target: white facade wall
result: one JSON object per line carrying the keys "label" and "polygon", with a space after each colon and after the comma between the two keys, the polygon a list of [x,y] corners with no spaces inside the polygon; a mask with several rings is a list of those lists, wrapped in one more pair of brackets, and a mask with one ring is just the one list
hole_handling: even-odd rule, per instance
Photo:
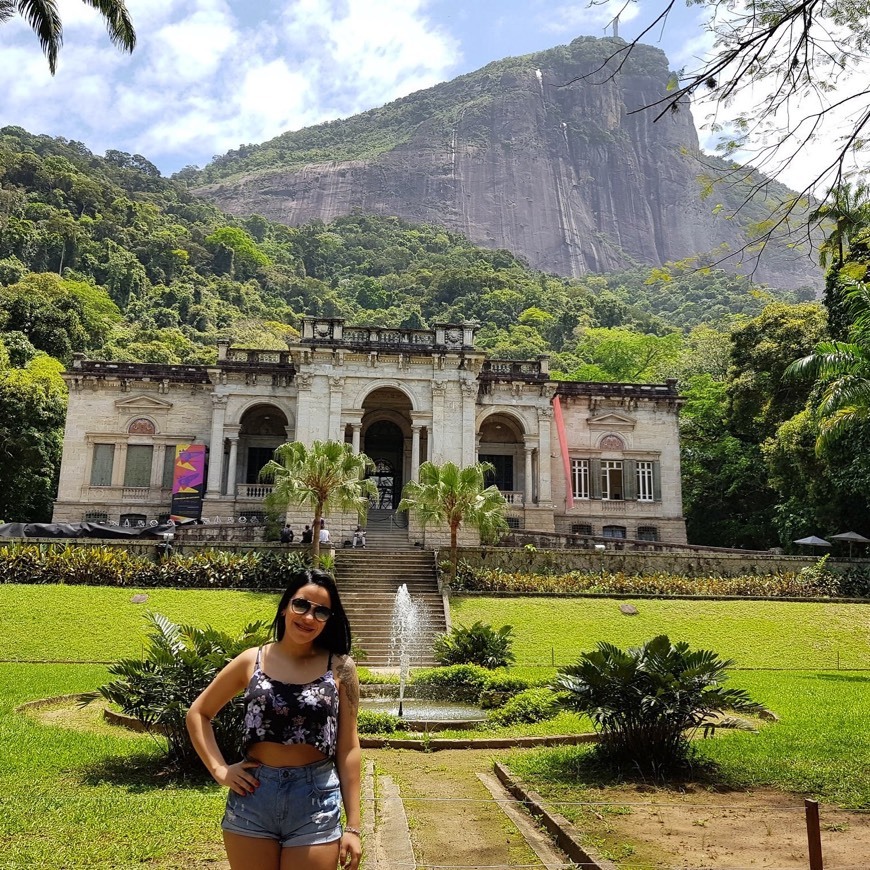
{"label": "white facade wall", "polygon": [[[362,451],[375,431],[395,434],[395,477],[406,483],[425,460],[466,465],[486,456],[495,459],[513,524],[533,531],[568,534],[579,524],[592,526],[592,535],[600,535],[604,526],[624,526],[627,538],[634,538],[639,526],[656,528],[660,541],[685,542],[680,496],[678,400],[674,386],[562,385],[548,380],[546,361],[491,362],[473,348],[473,329],[465,325],[406,331],[347,327],[338,319],[306,319],[302,340],[284,352],[240,350],[220,344],[217,364],[208,367],[91,363],[78,359],[65,377],[71,387],[55,521],[75,522],[102,511],[112,522],[129,513],[146,515],[149,521],[169,513],[171,492],[162,486],[164,445],[194,442],[209,445],[209,468],[202,516],[213,520],[262,513],[265,487],[258,482],[254,465],[284,441],[344,440]],[[656,501],[590,498],[566,507],[567,484],[552,403],[559,394],[570,458],[627,462],[654,461],[658,470]],[[124,487],[124,454],[129,445],[154,444],[152,484],[146,489]],[[115,444],[115,464],[111,486],[93,486],[90,477],[95,443]],[[411,538],[434,546],[447,540],[443,530],[415,528],[412,521]],[[356,523],[356,517],[331,517],[334,538],[345,538]],[[303,512],[292,509],[287,517],[298,533],[307,520]],[[154,433],[128,431],[136,420],[149,420]],[[462,543],[474,543],[474,535],[464,534]]]}

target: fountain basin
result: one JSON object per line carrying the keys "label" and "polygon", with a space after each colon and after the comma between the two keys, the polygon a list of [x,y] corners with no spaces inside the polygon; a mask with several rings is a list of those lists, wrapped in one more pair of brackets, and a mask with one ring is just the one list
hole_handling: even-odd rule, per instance
{"label": "fountain basin", "polygon": [[[405,697],[403,704],[402,720],[407,730],[435,731],[439,730],[471,728],[487,720],[484,711],[472,705],[446,701]],[[399,706],[397,697],[369,697],[360,699],[360,709],[377,713],[386,713],[397,716]]]}

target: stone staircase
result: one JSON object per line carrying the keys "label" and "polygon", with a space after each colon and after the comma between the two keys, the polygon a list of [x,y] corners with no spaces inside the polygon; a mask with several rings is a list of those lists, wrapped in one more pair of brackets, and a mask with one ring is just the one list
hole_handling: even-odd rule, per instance
{"label": "stone staircase", "polygon": [[412,659],[412,667],[433,667],[432,646],[436,635],[447,630],[442,600],[438,588],[433,552],[414,549],[386,551],[369,547],[365,550],[344,549],[336,551],[335,574],[340,594],[351,625],[354,645],[365,651],[366,659],[359,663],[369,667],[399,666],[397,661],[391,661],[391,623],[397,591],[402,584],[406,584],[412,600],[420,605],[425,615],[425,630],[418,646],[420,653]]}
{"label": "stone staircase", "polygon": [[413,549],[412,545],[409,541],[406,516],[396,514],[392,511],[371,509],[368,513],[366,530],[367,534],[367,548],[381,550],[393,551]]}

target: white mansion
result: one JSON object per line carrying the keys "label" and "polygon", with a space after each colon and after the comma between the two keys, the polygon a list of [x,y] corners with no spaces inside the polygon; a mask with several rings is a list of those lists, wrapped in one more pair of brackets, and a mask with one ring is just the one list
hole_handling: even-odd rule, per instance
{"label": "white mansion", "polygon": [[[205,444],[209,452],[202,518],[259,517],[269,488],[258,480],[259,470],[284,441],[344,440],[374,459],[380,499],[374,510],[395,510],[404,482],[416,478],[421,461],[471,463],[484,459],[495,466],[494,482],[508,499],[510,525],[532,531],[682,543],[686,540],[681,501],[677,384],[640,385],[551,381],[546,356],[530,361],[491,360],[474,347],[474,325],[439,325],[430,330],[353,327],[336,318],[305,318],[301,339],[283,351],[247,350],[220,343],[215,365],[174,365],[89,361],[77,356],[65,377],[70,389],[59,491],[54,513],[55,522],[104,521],[136,524],[165,518],[169,515],[176,444]],[[346,535],[357,517],[329,517],[335,533]],[[294,518],[297,534],[306,517]]]}

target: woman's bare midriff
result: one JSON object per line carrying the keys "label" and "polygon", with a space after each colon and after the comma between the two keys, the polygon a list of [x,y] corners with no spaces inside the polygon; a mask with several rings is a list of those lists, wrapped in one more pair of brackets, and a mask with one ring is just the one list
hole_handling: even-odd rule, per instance
{"label": "woman's bare midriff", "polygon": [[308,744],[298,744],[288,745],[264,741],[252,745],[246,754],[248,760],[257,761],[271,767],[289,767],[302,766],[320,761],[328,757],[315,747]]}

